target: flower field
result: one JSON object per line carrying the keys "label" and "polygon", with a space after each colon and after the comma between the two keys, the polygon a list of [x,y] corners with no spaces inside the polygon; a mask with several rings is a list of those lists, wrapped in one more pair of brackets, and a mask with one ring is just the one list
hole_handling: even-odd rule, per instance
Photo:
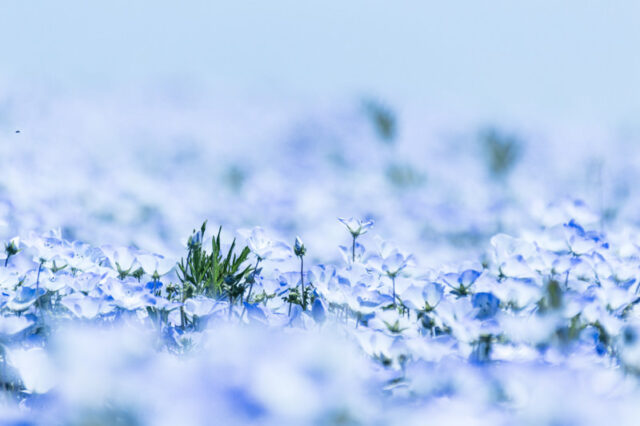
{"label": "flower field", "polygon": [[209,424],[331,425],[356,424],[638,424],[640,393],[640,228],[638,224],[638,150],[625,135],[605,130],[553,126],[505,129],[432,117],[414,109],[397,110],[378,100],[306,110],[270,105],[223,108],[213,103],[139,102],[125,97],[41,99],[22,109],[18,93],[6,98],[0,137],[0,237],[0,419],[2,424],[204,425]]}

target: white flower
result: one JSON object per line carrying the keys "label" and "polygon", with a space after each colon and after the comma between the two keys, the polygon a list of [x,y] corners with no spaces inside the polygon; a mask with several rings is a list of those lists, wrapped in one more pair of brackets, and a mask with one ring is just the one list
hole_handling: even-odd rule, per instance
{"label": "white flower", "polygon": [[267,237],[266,233],[262,227],[255,227],[250,230],[247,229],[238,231],[239,235],[245,239],[248,247],[260,260],[271,260],[276,261],[283,260],[289,257],[292,249],[283,242],[277,242]]}
{"label": "white flower", "polygon": [[374,225],[374,220],[362,220],[351,217],[346,219],[344,218],[338,218],[339,221],[344,224],[352,235],[354,237],[364,234]]}

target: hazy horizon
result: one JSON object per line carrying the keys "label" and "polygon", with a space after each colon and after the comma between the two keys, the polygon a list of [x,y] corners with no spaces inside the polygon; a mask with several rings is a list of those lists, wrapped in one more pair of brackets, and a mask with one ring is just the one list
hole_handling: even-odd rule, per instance
{"label": "hazy horizon", "polygon": [[635,21],[640,14],[640,4],[629,1],[614,3],[569,1],[559,5],[552,1],[511,3],[507,1],[432,3],[414,1],[389,6],[379,1],[304,3],[281,0],[267,3],[186,1],[174,5],[166,1],[141,1],[134,4],[119,0],[100,5],[73,0],[51,3],[38,1],[16,2],[0,12],[0,36],[3,54],[0,59],[0,91],[22,86],[35,90],[49,90],[63,95],[96,91],[125,93],[134,87],[161,88],[177,98],[202,94],[220,98],[220,102],[241,99],[315,104],[324,100],[353,99],[363,95],[376,95],[396,105],[416,105],[426,109],[490,120],[533,119],[548,121],[572,121],[636,126],[640,103],[640,59],[630,48],[640,43],[640,28]]}

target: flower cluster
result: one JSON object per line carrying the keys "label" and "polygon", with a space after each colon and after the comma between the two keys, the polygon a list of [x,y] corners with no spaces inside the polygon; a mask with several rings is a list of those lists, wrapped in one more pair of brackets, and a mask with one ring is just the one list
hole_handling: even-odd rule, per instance
{"label": "flower cluster", "polygon": [[[488,423],[588,423],[613,414],[617,422],[632,422],[633,402],[640,396],[640,285],[638,281],[640,245],[613,243],[626,240],[571,221],[517,237],[495,234],[483,262],[461,263],[434,269],[421,267],[414,257],[379,239],[359,242],[358,257],[346,257],[343,264],[303,264],[310,252],[298,237],[292,247],[269,237],[262,228],[239,231],[254,259],[234,287],[238,294],[186,291],[199,283],[185,280],[185,272],[197,275],[194,258],[207,243],[204,227],[189,238],[187,267],[158,255],[131,248],[96,247],[62,239],[58,231],[16,239],[5,245],[5,265],[0,268],[0,332],[3,415],[16,421],[43,421],[54,413],[66,422],[111,421],[123,417],[135,422],[169,424],[176,421],[205,425],[212,416],[224,416],[228,425],[259,421],[267,424],[358,422],[394,423],[400,417],[418,425],[425,416],[455,422],[471,418]],[[369,229],[373,223],[342,219],[354,239]],[[298,256],[301,269],[279,268],[277,261]],[[214,253],[221,250],[220,233],[213,240]],[[236,258],[233,241],[227,259]],[[601,410],[605,407],[619,407],[615,414]]]}

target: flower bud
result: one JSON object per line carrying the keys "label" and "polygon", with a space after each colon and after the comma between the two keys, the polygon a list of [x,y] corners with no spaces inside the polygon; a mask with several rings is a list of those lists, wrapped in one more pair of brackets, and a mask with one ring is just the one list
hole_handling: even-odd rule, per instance
{"label": "flower bud", "polygon": [[302,241],[299,236],[297,236],[295,241],[294,248],[294,252],[296,256],[301,257],[305,255],[306,251],[306,249]]}

